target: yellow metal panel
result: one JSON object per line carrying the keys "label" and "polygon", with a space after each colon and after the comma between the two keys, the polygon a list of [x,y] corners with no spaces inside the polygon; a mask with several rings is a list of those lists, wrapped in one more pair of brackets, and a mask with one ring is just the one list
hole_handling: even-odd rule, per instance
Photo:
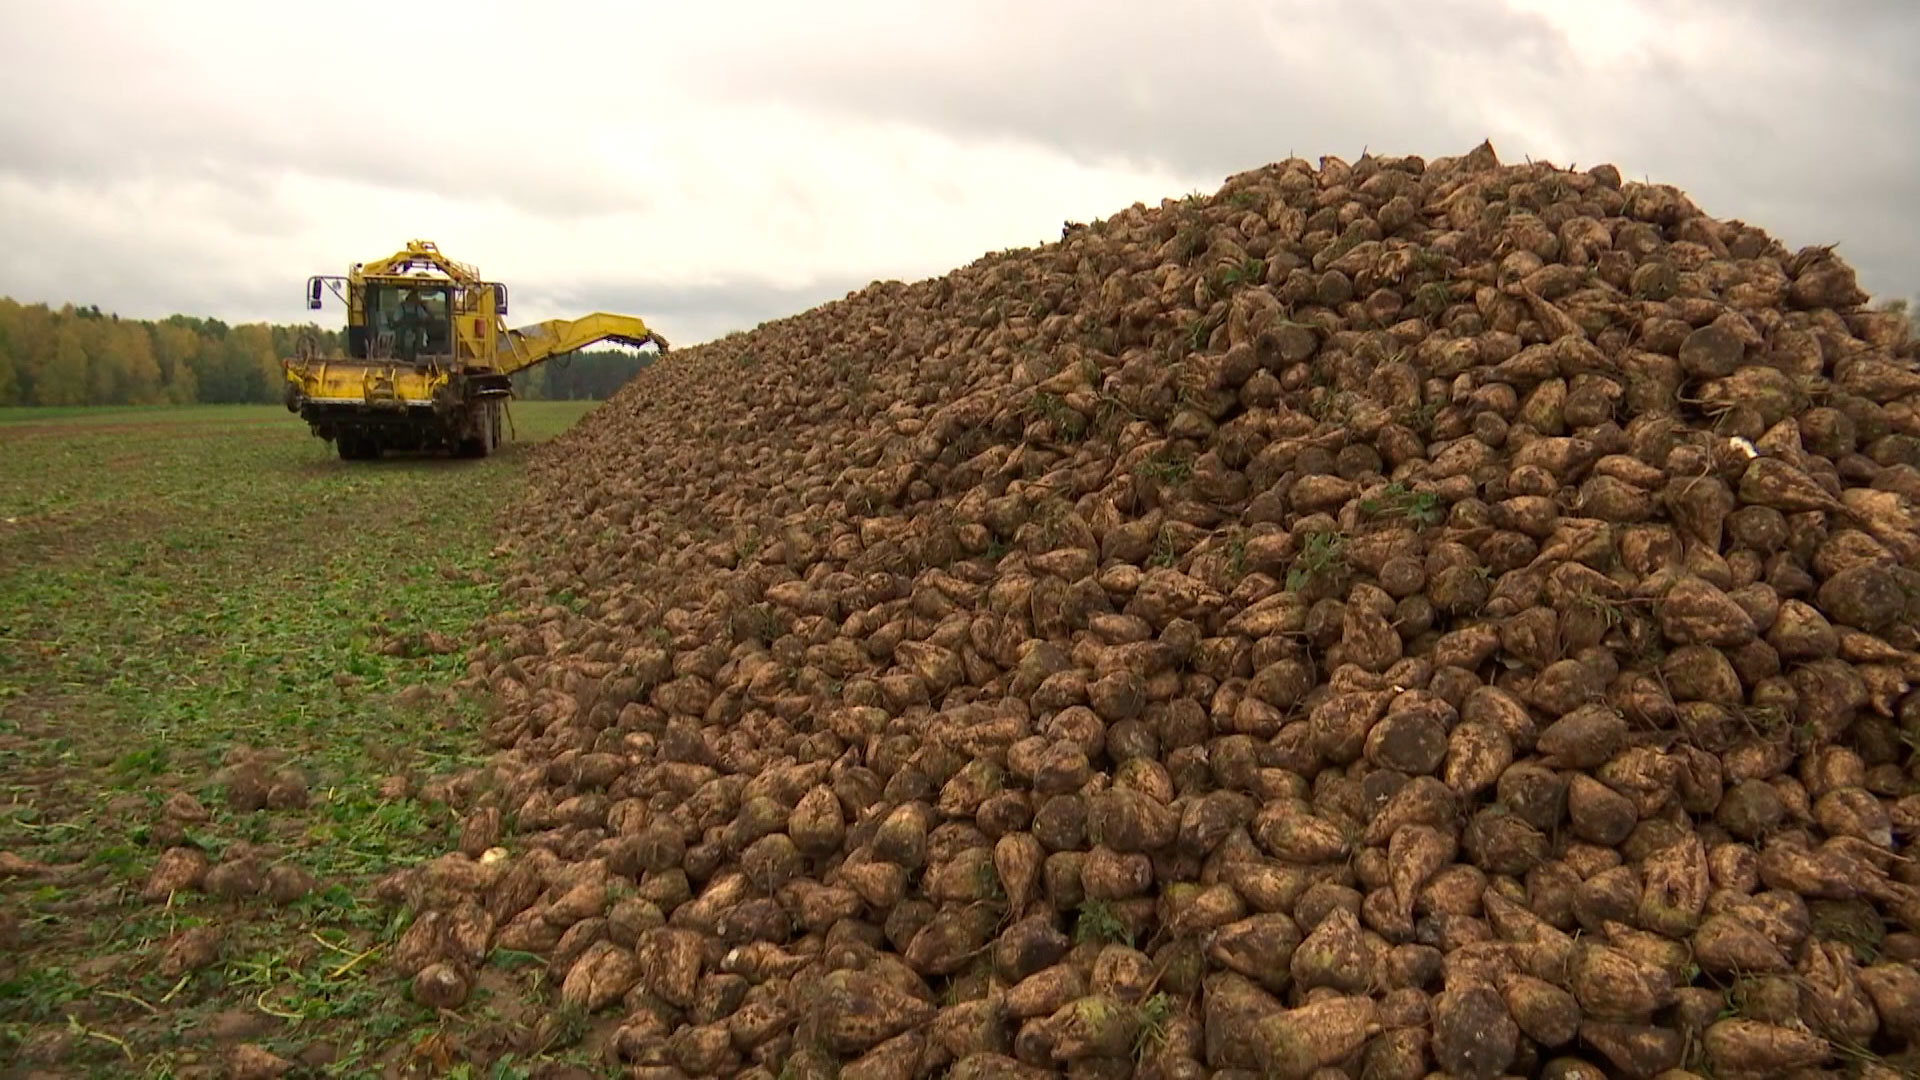
{"label": "yellow metal panel", "polygon": [[432,403],[435,391],[448,381],[446,372],[430,369],[418,369],[406,365],[380,364],[334,360],[317,360],[288,366],[287,378],[304,396],[315,403],[336,404],[367,404],[424,405]]}

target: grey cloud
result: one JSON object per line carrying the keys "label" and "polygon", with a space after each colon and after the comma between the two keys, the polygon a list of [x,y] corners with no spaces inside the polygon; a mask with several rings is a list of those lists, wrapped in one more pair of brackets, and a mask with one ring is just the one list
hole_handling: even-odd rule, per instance
{"label": "grey cloud", "polygon": [[[222,230],[199,248],[113,223],[26,213],[0,204],[0,294],[25,302],[96,304],[131,318],[161,318],[176,313],[218,316],[232,322],[316,323],[335,326],[343,315],[333,303],[318,313],[306,310],[302,291],[307,273],[341,273],[352,258],[370,258],[387,250],[358,247],[308,266],[297,252],[262,261],[251,258],[261,234],[240,226],[269,229],[276,213],[295,211],[263,193],[258,200],[236,200],[223,204]],[[701,284],[659,283],[622,275],[566,283],[542,282],[504,271],[498,273],[513,289],[512,324],[600,311],[640,315],[677,345],[690,345],[837,298],[870,282],[865,278],[827,276],[804,284],[779,284],[757,279],[745,267],[740,274]],[[28,280],[39,286],[30,292],[17,287]]]}
{"label": "grey cloud", "polygon": [[[65,232],[0,215],[0,234],[9,241],[0,247],[0,293],[24,303],[43,302],[57,308],[64,303],[93,304],[130,318],[163,318],[176,313],[220,317],[231,322],[260,321],[295,323],[308,321],[300,290],[305,278],[281,280],[256,274],[243,260],[228,260],[213,252],[189,252],[137,236],[111,238]],[[34,282],[32,290],[18,288],[16,282]]]}
{"label": "grey cloud", "polygon": [[[141,43],[99,32],[64,6],[0,10],[0,25],[40,44],[0,70],[0,181],[83,196],[60,220],[0,204],[0,291],[31,299],[100,303],[134,315],[205,311],[236,319],[301,319],[299,280],[365,255],[352,223],[325,218],[360,195],[332,189],[328,205],[305,205],[289,180],[350,182],[377,200],[399,194],[509,224],[542,219],[520,242],[537,245],[545,223],[630,211],[717,212],[769,223],[767,247],[784,244],[772,222],[804,223],[790,237],[858,230],[809,195],[831,180],[797,171],[754,176],[754,206],[714,207],[724,170],[767,167],[726,149],[756,142],[699,112],[706,103],[783,106],[818,117],[902,126],[981,149],[1011,142],[1089,163],[1192,179],[1198,187],[1290,154],[1459,153],[1488,136],[1507,159],[1534,154],[1581,167],[1611,160],[1630,176],[1678,184],[1710,213],[1758,223],[1791,245],[1837,243],[1873,292],[1898,295],[1920,290],[1920,133],[1920,5],[1906,0],[1714,0],[1627,8],[1657,15],[1661,32],[1628,55],[1597,61],[1598,45],[1497,0],[1185,1],[1176,6],[1069,0],[989,0],[903,9],[891,0],[855,0],[785,18],[680,12],[656,17],[619,9],[600,17],[608,40],[647,30],[646,62],[598,82],[547,57],[569,30],[523,22],[525,64],[446,127],[378,120],[363,82],[328,80],[330,40],[301,57],[297,12],[268,40],[232,57],[245,73],[285,74],[252,98],[225,92],[178,47],[171,68],[140,68]],[[686,343],[799,310],[863,285],[817,248],[800,267],[817,285],[768,285],[754,263],[766,254],[744,246],[711,285],[625,285],[617,263],[564,288],[503,270],[524,312],[635,311]],[[638,181],[583,155],[589,139],[646,142],[658,109],[649,86],[679,94],[699,145],[661,144],[669,167]],[[938,274],[979,254],[901,238],[888,263]],[[965,178],[936,176],[895,198],[931,216],[971,198]],[[168,209],[193,218],[150,228],[117,205],[145,186],[169,191]],[[319,266],[289,238],[328,245]],[[1093,204],[1068,213],[1082,219],[1123,209]],[[241,63],[286,46],[286,63]],[[711,264],[711,250],[661,254]],[[588,248],[579,261],[605,265],[607,252]],[[238,22],[272,23],[258,8]],[[655,253],[622,252],[631,266]]]}
{"label": "grey cloud", "polygon": [[0,174],[43,183],[56,183],[104,194],[111,186],[135,177],[162,182],[194,181],[218,186],[238,199],[265,199],[276,176],[294,173],[310,178],[342,180],[376,188],[490,202],[539,218],[568,218],[647,210],[651,203],[644,193],[589,170],[572,168],[569,161],[501,155],[481,163],[445,145],[423,147],[383,133],[356,139],[317,129],[300,138],[287,132],[218,128],[200,131],[184,142],[165,126],[151,127],[128,115],[96,125],[116,133],[112,146],[61,128],[57,120],[25,108],[0,106],[0,142],[9,148],[0,162]]}
{"label": "grey cloud", "polygon": [[329,102],[328,87],[318,85],[304,102],[235,100],[143,84],[131,75],[125,84],[84,68],[23,62],[0,69],[0,174],[101,193],[134,177],[163,183],[189,181],[211,184],[243,199],[263,199],[277,177],[291,174],[448,198],[472,198],[545,219],[647,210],[647,196],[614,176],[580,165],[578,144],[544,145],[534,136],[516,141],[490,121],[483,102],[452,113],[444,99],[405,97],[372,108],[359,101]]}
{"label": "grey cloud", "polygon": [[[1338,5],[1189,1],[1174,17],[1150,18],[1097,3],[958,5],[927,14],[911,36],[855,50],[829,48],[840,29],[823,20],[815,32],[820,40],[750,39],[744,61],[732,41],[726,82],[712,89],[742,97],[778,96],[865,115],[917,122],[950,133],[1016,137],[1096,161],[1151,163],[1206,174],[1225,174],[1287,154],[1358,153],[1363,144],[1432,153],[1451,151],[1469,133],[1432,130],[1447,93],[1431,84],[1440,59],[1492,51],[1508,63],[1559,63],[1564,47],[1542,22],[1521,16],[1488,18],[1487,4],[1448,0],[1413,7],[1384,0],[1348,0]],[[720,59],[698,53],[682,61],[691,76]],[[1018,33],[996,32],[1013,23]]]}
{"label": "grey cloud", "polygon": [[[1920,112],[1920,6],[1899,0],[1812,5],[1766,0],[1651,7],[1670,26],[1680,13],[1714,17],[1714,40],[1662,42],[1595,72],[1579,64],[1591,46],[1493,0],[1453,0],[1411,5],[1392,0],[1265,4],[1188,0],[1174,18],[1133,17],[1097,4],[951,6],[927,17],[911,36],[854,51],[829,47],[841,29],[823,21],[814,39],[730,40],[726,83],[712,89],[744,97],[776,96],[854,115],[910,122],[957,134],[1020,139],[1096,161],[1132,161],[1216,178],[1293,154],[1460,153],[1487,136],[1511,160],[1529,151],[1530,123],[1500,119],[1485,108],[1498,100],[1537,118],[1541,135],[1573,149],[1581,166],[1612,160],[1628,174],[1679,185],[1716,217],[1743,217],[1793,244],[1838,243],[1870,289],[1900,293],[1920,286],[1920,217],[1920,142],[1912,118]],[[684,60],[690,77],[713,58],[696,51]],[[1000,25],[1018,25],[1018,33],[991,34]]]}
{"label": "grey cloud", "polygon": [[749,329],[762,322],[782,318],[838,298],[872,283],[869,279],[825,279],[803,285],[782,285],[744,278],[697,285],[595,282],[571,288],[523,290],[514,295],[521,312],[531,307],[575,316],[597,311],[638,315],[677,347],[713,339],[735,330]]}

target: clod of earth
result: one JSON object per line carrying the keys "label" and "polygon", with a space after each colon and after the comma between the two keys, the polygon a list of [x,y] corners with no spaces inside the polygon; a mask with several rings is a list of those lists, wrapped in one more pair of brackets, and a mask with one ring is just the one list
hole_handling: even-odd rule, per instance
{"label": "clod of earth", "polygon": [[[431,789],[465,816],[459,851],[384,889],[419,909],[392,958],[426,1001],[494,946],[542,952],[568,1005],[609,1015],[608,1054],[641,1075],[1127,1075],[1425,1076],[1796,1075],[1913,1068],[1920,1013],[1920,866],[1905,851],[1920,826],[1920,459],[1920,368],[1904,317],[1868,309],[1851,269],[1828,248],[1791,251],[1752,225],[1711,219],[1675,188],[1537,163],[1503,166],[1486,144],[1461,157],[1291,160],[1232,177],[1220,192],[1068,227],[1058,244],[989,256],[935,281],[884,283],[657,363],[540,456],[513,538],[522,562],[468,657],[468,681],[497,697],[492,764]],[[183,884],[206,869],[168,853]]]}
{"label": "clod of earth", "polygon": [[0,880],[12,878],[34,878],[42,875],[49,869],[46,865],[23,857],[13,852],[0,852]]}
{"label": "clod of earth", "polygon": [[305,807],[308,801],[308,787],[305,779],[297,769],[282,769],[274,775],[266,795],[266,806],[278,810],[298,809]]}

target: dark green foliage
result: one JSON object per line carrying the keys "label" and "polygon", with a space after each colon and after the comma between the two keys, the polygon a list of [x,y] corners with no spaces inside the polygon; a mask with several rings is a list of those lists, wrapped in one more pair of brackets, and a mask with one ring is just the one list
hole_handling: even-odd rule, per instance
{"label": "dark green foliage", "polygon": [[594,350],[558,358],[516,374],[513,380],[516,395],[527,400],[603,400],[609,397],[656,357],[654,353],[614,350]]}

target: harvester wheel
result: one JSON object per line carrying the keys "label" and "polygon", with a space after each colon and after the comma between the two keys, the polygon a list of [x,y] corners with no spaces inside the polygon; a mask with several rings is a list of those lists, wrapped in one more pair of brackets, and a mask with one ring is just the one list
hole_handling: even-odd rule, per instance
{"label": "harvester wheel", "polygon": [[491,401],[477,405],[474,420],[475,434],[460,441],[458,449],[462,457],[481,459],[487,457],[499,444],[499,410]]}

